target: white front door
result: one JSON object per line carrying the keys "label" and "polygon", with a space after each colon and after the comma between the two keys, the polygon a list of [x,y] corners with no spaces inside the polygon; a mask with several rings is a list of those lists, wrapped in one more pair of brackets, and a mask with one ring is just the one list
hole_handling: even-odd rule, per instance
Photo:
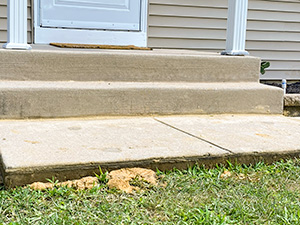
{"label": "white front door", "polygon": [[42,27],[53,27],[76,28],[81,29],[85,28],[90,29],[99,29],[122,30],[127,30],[138,31],[140,28],[140,24],[141,4],[140,0],[40,0],[40,6],[41,10],[40,15],[40,23]]}
{"label": "white front door", "polygon": [[35,43],[49,43],[53,42],[68,43],[104,44],[121,45],[129,45],[146,46],[146,31],[147,5],[146,0],[35,0]]}

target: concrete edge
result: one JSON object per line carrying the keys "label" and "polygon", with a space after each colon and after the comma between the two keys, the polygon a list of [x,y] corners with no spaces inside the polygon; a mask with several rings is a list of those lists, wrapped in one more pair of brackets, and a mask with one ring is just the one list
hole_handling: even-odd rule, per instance
{"label": "concrete edge", "polygon": [[300,106],[285,106],[284,108],[283,115],[291,117],[299,117],[300,115]]}
{"label": "concrete edge", "polygon": [[283,113],[285,116],[296,117],[300,116],[300,94],[288,94],[284,95],[284,111]]}
{"label": "concrete edge", "polygon": [[284,105],[290,107],[294,106],[295,107],[300,107],[300,94],[286,94],[284,97]]}
{"label": "concrete edge", "polygon": [[0,153],[0,185],[3,185],[4,183],[4,175],[5,173],[4,164],[1,152]]}
{"label": "concrete edge", "polygon": [[99,174],[99,166],[104,171],[109,171],[122,168],[141,167],[155,170],[158,169],[162,171],[169,170],[174,168],[181,169],[185,169],[196,164],[200,165],[204,165],[208,168],[212,168],[219,164],[227,166],[229,161],[232,164],[244,164],[248,165],[262,162],[269,164],[281,160],[285,160],[298,157],[300,156],[300,149],[295,150],[291,150],[279,152],[245,153],[216,155],[210,156],[212,155],[188,157],[166,158],[155,158],[143,160],[122,162],[96,163],[77,165],[54,166],[50,167],[23,168],[17,169],[7,169],[3,174],[4,184],[6,188],[11,188],[16,186],[20,186],[32,183],[38,181],[45,182],[47,178],[62,181],[75,179],[96,174]]}

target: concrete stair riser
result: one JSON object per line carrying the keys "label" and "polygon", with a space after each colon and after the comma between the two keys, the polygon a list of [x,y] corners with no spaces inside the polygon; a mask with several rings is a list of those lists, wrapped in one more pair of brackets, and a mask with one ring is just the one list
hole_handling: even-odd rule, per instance
{"label": "concrete stair riser", "polygon": [[260,63],[260,59],[253,57],[233,57],[221,56],[217,54],[210,54],[202,55],[196,52],[185,54],[165,54],[155,51],[151,52],[123,51],[62,51],[53,50],[49,51],[30,50],[32,51],[14,51],[0,50],[0,59],[1,65],[0,76],[0,80],[20,80],[65,81],[73,80],[76,81],[115,81],[138,82],[242,82],[257,82],[258,78]]}
{"label": "concrete stair riser", "polygon": [[282,90],[277,88],[265,86],[255,83],[147,83],[103,82],[99,83],[93,82],[5,82],[0,85],[0,118],[5,119],[38,118],[70,117],[103,115],[107,116],[111,115],[116,116],[130,115],[173,114],[201,114],[224,113],[247,113],[282,114]]}

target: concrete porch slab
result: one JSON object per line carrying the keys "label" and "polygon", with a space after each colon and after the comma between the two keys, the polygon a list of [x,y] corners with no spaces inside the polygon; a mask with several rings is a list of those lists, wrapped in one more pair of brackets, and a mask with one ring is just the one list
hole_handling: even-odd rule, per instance
{"label": "concrete porch slab", "polygon": [[108,170],[125,167],[141,167],[165,169],[170,169],[174,167],[184,168],[195,163],[204,164],[208,166],[213,166],[217,163],[224,163],[228,160],[249,164],[262,160],[270,162],[283,158],[300,156],[300,119],[280,116],[252,115],[215,115],[211,116],[188,116],[108,118],[38,120],[16,121],[0,121],[1,130],[0,135],[1,172],[6,186],[24,185],[36,181],[45,181],[46,177],[62,180],[79,178],[99,172],[98,166]]}

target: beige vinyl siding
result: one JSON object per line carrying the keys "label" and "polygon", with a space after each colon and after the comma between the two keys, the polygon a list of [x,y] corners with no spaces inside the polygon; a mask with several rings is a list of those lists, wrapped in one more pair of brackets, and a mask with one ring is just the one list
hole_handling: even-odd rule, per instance
{"label": "beige vinyl siding", "polygon": [[[219,52],[224,50],[226,41],[227,7],[227,0],[150,0],[149,11],[149,15],[148,46],[155,48],[168,48],[191,49],[206,51]],[[300,79],[300,0],[249,0],[246,49],[254,56],[259,56],[264,60],[271,61],[271,66],[265,75],[260,78],[264,79],[280,79],[284,78],[293,79]]]}
{"label": "beige vinyl siding", "polygon": [[[7,41],[7,0],[0,0],[0,43],[6,43]],[[28,21],[27,26],[28,34],[27,32],[28,43],[32,43],[32,35],[33,37],[32,31],[32,27],[31,4],[31,0],[27,0],[27,13]]]}
{"label": "beige vinyl siding", "polygon": [[205,0],[201,1],[197,0],[150,0],[149,4],[148,35],[148,43],[149,47],[160,48],[172,48],[195,49],[216,51],[220,51],[224,49],[226,36],[227,10],[227,0]]}
{"label": "beige vinyl siding", "polygon": [[[263,59],[271,62],[271,67],[264,76],[261,76],[262,79],[280,79],[284,78],[291,79],[300,79],[300,1],[288,1],[280,0],[276,1],[250,0],[249,3],[249,7],[247,39],[246,47],[252,55],[260,56]],[[259,27],[249,26],[255,23],[259,25]]]}

